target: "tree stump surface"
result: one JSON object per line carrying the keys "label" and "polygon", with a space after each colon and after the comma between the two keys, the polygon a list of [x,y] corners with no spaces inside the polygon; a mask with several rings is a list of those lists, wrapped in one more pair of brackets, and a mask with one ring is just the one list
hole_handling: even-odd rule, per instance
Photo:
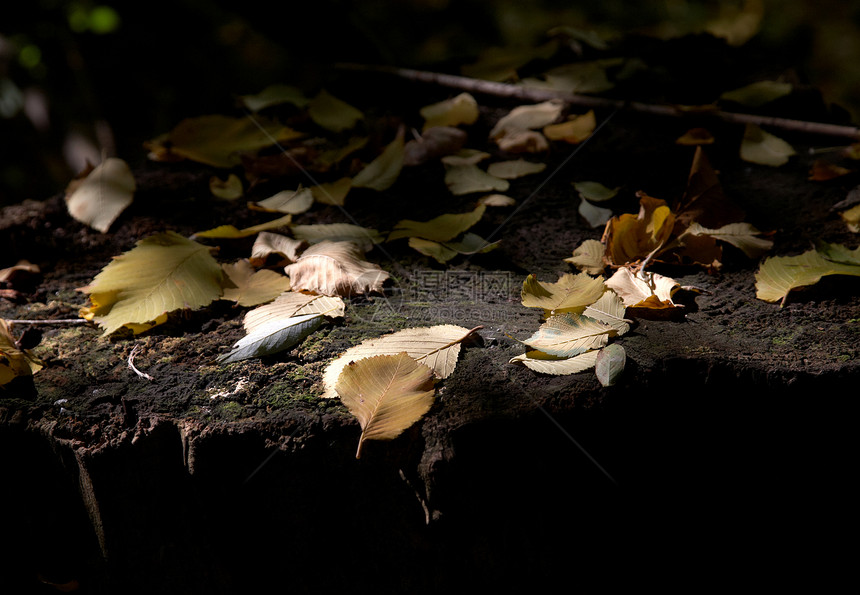
{"label": "tree stump surface", "polygon": [[[702,291],[689,297],[681,320],[640,320],[619,342],[627,352],[628,366],[617,385],[602,388],[592,371],[555,378],[507,364],[541,323],[541,313],[520,305],[521,282],[532,272],[545,282],[573,269],[563,261],[584,240],[601,236],[580,217],[571,181],[594,180],[623,189],[611,205],[616,213],[638,211],[636,190],[671,202],[683,192],[694,149],[673,143],[692,124],[619,112],[568,162],[571,147],[556,147],[543,157],[553,177],[529,176],[511,182],[516,207],[490,209],[474,231],[502,242],[495,251],[440,266],[397,241],[367,253],[395,278],[385,295],[349,300],[345,319],[326,325],[288,352],[224,366],[214,360],[242,336],[242,310],[225,301],[179,316],[143,335],[106,337],[92,324],[41,326],[43,337],[34,352],[48,364],[32,378],[0,389],[0,452],[7,531],[21,547],[5,558],[25,590],[37,575],[46,581],[78,580],[88,592],[259,592],[262,588],[304,593],[336,590],[429,593],[454,585],[507,591],[565,575],[574,584],[624,561],[701,565],[728,538],[740,563],[764,548],[799,557],[842,513],[851,452],[856,452],[855,413],[860,363],[860,280],[836,275],[790,295],[784,307],[755,299],[754,273],[759,264],[727,246],[721,270],[652,267]],[[141,159],[134,168],[138,186],[135,202],[104,235],[69,218],[61,195],[0,210],[0,252],[5,267],[23,258],[40,265],[43,274],[16,299],[0,299],[0,318],[74,319],[87,297],[79,292],[110,260],[147,235],[171,229],[185,235],[222,224],[253,225],[271,217],[245,209],[245,197],[232,203],[211,198],[208,179],[225,172],[192,163],[154,163]],[[321,372],[330,359],[361,340],[404,328],[446,323],[483,328],[464,346],[455,372],[443,382],[430,413],[394,441],[366,443],[359,461],[354,456],[361,428],[340,402],[319,398]],[[718,143],[705,149],[725,191],[760,231],[775,231],[773,255],[799,254],[816,238],[853,247],[856,240],[832,208],[856,183],[856,174],[826,182],[809,181],[810,148],[832,145],[832,139],[784,133],[798,154],[780,169],[746,163],[736,155],[742,129],[730,124],[713,124]],[[403,217],[418,220],[474,208],[474,197],[453,197],[444,186],[442,164],[405,169],[388,192],[352,189],[344,209],[360,224],[384,230]],[[397,118],[451,94],[419,83],[388,82],[361,99],[342,95]],[[513,104],[481,97],[482,119],[469,129],[469,147],[486,149],[489,127]],[[319,205],[295,220],[302,223],[350,222],[338,207]],[[220,262],[248,256],[251,239],[218,241]],[[788,116],[805,116],[808,104],[783,108]],[[134,365],[153,379],[140,378],[128,365],[135,347]],[[658,534],[666,550],[653,551]]]}

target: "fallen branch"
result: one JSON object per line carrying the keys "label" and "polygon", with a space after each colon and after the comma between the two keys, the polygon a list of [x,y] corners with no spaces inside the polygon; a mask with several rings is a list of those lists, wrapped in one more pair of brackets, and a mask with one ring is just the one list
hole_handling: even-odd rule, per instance
{"label": "fallen branch", "polygon": [[67,324],[83,324],[89,322],[85,319],[77,318],[75,319],[16,319],[12,320],[8,319],[5,321],[10,324],[33,325]]}
{"label": "fallen branch", "polygon": [[490,81],[449,74],[385,66],[344,63],[336,65],[337,69],[364,72],[372,72],[386,74],[409,80],[450,87],[464,91],[536,102],[559,99],[569,104],[595,109],[599,108],[616,109],[661,116],[684,118],[697,117],[708,117],[732,123],[758,125],[805,133],[848,138],[860,141],[860,131],[859,127],[723,111],[716,109],[687,109],[677,106],[653,104],[581,95],[553,90]]}

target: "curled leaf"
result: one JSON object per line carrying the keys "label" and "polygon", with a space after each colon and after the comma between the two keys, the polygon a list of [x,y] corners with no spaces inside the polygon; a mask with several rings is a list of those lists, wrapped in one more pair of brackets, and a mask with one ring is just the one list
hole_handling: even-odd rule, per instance
{"label": "curled leaf", "polygon": [[301,214],[308,210],[312,205],[314,201],[314,197],[311,188],[300,188],[294,191],[292,190],[283,190],[266,199],[248,205],[251,209],[269,212],[275,212],[289,214]]}
{"label": "curled leaf", "polygon": [[536,350],[532,350],[511,359],[508,363],[524,366],[536,372],[551,375],[566,375],[581,372],[594,367],[596,363],[596,359],[599,352],[595,350],[589,351],[570,358],[562,358],[551,356]]}
{"label": "curled leaf", "polygon": [[362,187],[380,191],[384,191],[393,185],[399,175],[404,163],[404,132],[402,126],[393,141],[386,146],[382,153],[371,162],[352,179],[351,186],[356,187]]}
{"label": "curled leaf", "polygon": [[744,161],[777,167],[786,164],[790,157],[796,154],[795,150],[785,141],[765,131],[753,124],[746,124],[745,132],[740,149],[740,156]]}
{"label": "curled leaf", "polygon": [[599,349],[608,343],[609,337],[616,334],[615,328],[587,316],[583,316],[573,313],[562,314],[550,316],[532,336],[522,342],[526,345],[547,354],[560,357],[570,357],[594,349]]}
{"label": "curled leaf", "polygon": [[452,98],[423,107],[418,111],[425,120],[423,130],[427,130],[433,127],[453,127],[462,124],[470,125],[477,121],[479,114],[478,104],[472,95],[464,92]]}
{"label": "curled leaf", "polygon": [[69,214],[75,219],[103,233],[107,232],[111,225],[124,210],[131,204],[136,187],[135,179],[127,163],[118,158],[108,158],[86,175],[82,181],[76,181],[73,189],[67,193],[65,200]]}
{"label": "curled leaf", "polygon": [[599,299],[604,294],[603,277],[594,278],[585,273],[576,275],[568,273],[561,276],[557,282],[547,283],[538,281],[534,274],[528,275],[523,284],[521,296],[522,304],[527,307],[543,308],[546,314],[559,313],[581,309]]}
{"label": "curled leaf", "polygon": [[601,349],[596,358],[595,367],[595,373],[602,386],[606,387],[614,385],[623,372],[626,362],[626,352],[622,346],[616,344],[612,344]]}
{"label": "curled leaf", "polygon": [[325,240],[308,248],[296,262],[285,267],[285,271],[290,278],[292,287],[296,291],[305,291],[325,295],[336,295],[345,296],[382,291],[382,285],[390,275],[378,266],[363,259],[363,252],[360,247],[351,242],[333,241]]}
{"label": "curled leaf", "polygon": [[588,274],[595,275],[601,274],[605,267],[604,258],[606,248],[604,244],[597,240],[590,239],[585,241],[574,250],[572,257],[563,260],[572,264]]}

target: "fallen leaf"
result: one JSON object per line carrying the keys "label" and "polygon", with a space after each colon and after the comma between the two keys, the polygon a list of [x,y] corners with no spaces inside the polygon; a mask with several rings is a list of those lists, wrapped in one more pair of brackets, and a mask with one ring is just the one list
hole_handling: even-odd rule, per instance
{"label": "fallen leaf", "polygon": [[672,278],[649,272],[642,274],[635,274],[627,267],[620,267],[604,284],[614,291],[621,299],[625,307],[630,308],[653,309],[668,309],[678,307],[672,300],[673,294],[680,288],[680,284]]}
{"label": "fallen leaf", "polygon": [[585,308],[583,315],[603,323],[614,329],[619,336],[624,334],[629,331],[631,321],[624,318],[626,309],[622,300],[613,290],[606,290],[598,300]]}
{"label": "fallen leaf", "polygon": [[6,282],[14,285],[16,278],[39,274],[40,270],[39,266],[22,259],[17,262],[17,264],[0,270],[0,282]]}
{"label": "fallen leaf", "polygon": [[717,228],[730,223],[741,221],[745,216],[744,211],[724,194],[717,173],[711,165],[706,152],[702,146],[697,146],[694,153],[688,178],[684,193],[678,201],[672,206],[672,210],[676,215],[676,222],[681,229],[688,226],[691,222],[695,221],[706,227]]}
{"label": "fallen leaf", "polygon": [[132,202],[136,186],[134,177],[127,163],[119,158],[108,158],[88,173],[83,180],[76,184],[74,190],[66,194],[65,201],[69,213],[74,219],[103,233],[107,232],[111,225],[117,218]]}
{"label": "fallen leaf", "polygon": [[540,163],[530,162],[522,159],[491,163],[488,167],[487,173],[495,177],[510,180],[537,173],[544,171],[546,168],[546,163]]}
{"label": "fallen leaf", "polygon": [[332,95],[323,89],[308,103],[308,114],[315,123],[326,130],[337,133],[354,127],[364,116],[361,111]]}
{"label": "fallen leaf", "polygon": [[585,273],[576,274],[566,273],[561,276],[557,282],[547,283],[538,281],[536,275],[532,274],[528,275],[523,284],[521,295],[522,304],[527,307],[543,308],[547,316],[565,312],[580,311],[600,298],[604,291],[603,277],[592,277]]}
{"label": "fallen leaf", "polygon": [[386,146],[382,153],[357,174],[351,181],[352,187],[359,187],[368,188],[379,191],[384,191],[393,185],[399,175],[404,163],[404,131],[402,126],[398,131],[394,140]]}
{"label": "fallen leaf", "polygon": [[37,358],[28,349],[19,349],[6,320],[0,318],[0,388],[15,378],[31,376],[40,370],[45,364]]}
{"label": "fallen leaf", "polygon": [[325,151],[320,154],[314,162],[318,165],[325,171],[337,164],[353,153],[363,148],[367,145],[369,138],[365,136],[354,136],[349,139],[345,145],[340,146]]}
{"label": "fallen leaf", "polygon": [[596,119],[593,110],[589,110],[586,114],[575,116],[563,123],[549,125],[543,128],[543,134],[550,140],[567,142],[572,144],[576,144],[580,143],[589,137],[596,127]]}
{"label": "fallen leaf", "polygon": [[323,241],[347,241],[356,244],[365,252],[371,250],[373,245],[381,243],[385,240],[380,232],[375,229],[343,223],[327,224],[294,225],[290,228],[294,237],[312,244],[316,244]]}
{"label": "fallen leaf", "polygon": [[427,221],[402,220],[397,222],[388,237],[388,242],[405,237],[417,237],[437,242],[446,242],[452,240],[478,223],[486,211],[486,205],[479,204],[473,211],[455,214],[444,214]]}
{"label": "fallen leaf", "polygon": [[568,312],[562,314],[550,316],[532,336],[522,342],[532,348],[556,357],[571,357],[589,350],[601,348],[607,344],[610,336],[617,334],[615,329],[604,323],[583,315]]}
{"label": "fallen leaf", "polygon": [[290,279],[284,275],[266,269],[255,271],[248,260],[243,259],[231,264],[222,263],[221,268],[234,287],[225,287],[221,299],[235,302],[241,306],[248,307],[266,303],[271,301],[290,288]]}
{"label": "fallen leaf", "polygon": [[821,159],[816,159],[811,166],[808,179],[814,181],[825,181],[837,178],[854,172],[853,170],[830,163]]}
{"label": "fallen leaf", "polygon": [[551,100],[537,104],[517,106],[507,114],[498,120],[490,132],[490,137],[497,140],[511,133],[544,127],[558,119],[564,107],[564,103],[560,100]]}
{"label": "fallen leaf", "polygon": [[688,146],[705,145],[713,144],[716,140],[711,133],[706,128],[697,127],[689,130],[675,141],[676,144]]}
{"label": "fallen leaf", "polygon": [[502,152],[509,153],[546,153],[549,149],[549,143],[546,137],[539,132],[532,130],[521,130],[517,131],[512,131],[496,141],[499,148]]}
{"label": "fallen leaf", "polygon": [[595,364],[595,373],[602,386],[606,387],[614,385],[623,372],[626,362],[626,352],[622,346],[615,344],[611,344],[600,350],[597,356]]}
{"label": "fallen leaf", "polygon": [[304,188],[300,187],[296,190],[284,190],[277,193],[266,199],[253,203],[249,203],[247,206],[253,210],[291,214],[300,214],[306,212],[312,205],[314,201],[314,197],[310,188]]}
{"label": "fallen leaf", "polygon": [[324,398],[331,398],[337,395],[336,384],[343,369],[351,362],[378,355],[396,355],[404,351],[416,361],[429,367],[438,378],[447,378],[455,369],[462,342],[482,327],[470,329],[454,325],[438,325],[427,327],[407,328],[394,333],[367,340],[346,350],[343,354],[329,363],[323,374]]}
{"label": "fallen leaf", "polygon": [[747,0],[741,4],[722,5],[718,16],[705,24],[705,31],[715,36],[726,40],[729,45],[737,47],[743,45],[759,32],[765,11],[763,0]]}
{"label": "fallen leaf", "polygon": [[321,204],[325,204],[343,206],[346,197],[352,186],[352,178],[345,177],[338,180],[317,185],[310,188],[314,199]]}
{"label": "fallen leaf", "polygon": [[837,274],[841,275],[860,276],[860,248],[850,252],[843,246],[824,244],[818,250],[814,249],[796,256],[779,256],[766,259],[755,274],[757,298],[769,302],[781,301],[781,306],[792,289],[815,284],[824,276]]}
{"label": "fallen leaf", "polygon": [[453,127],[463,124],[470,125],[477,121],[479,114],[478,103],[470,93],[461,93],[455,97],[423,107],[418,111],[425,120],[423,130],[426,131],[433,127]]}
{"label": "fallen leaf", "polygon": [[583,198],[581,198],[578,210],[579,214],[585,219],[592,228],[603,227],[612,217],[612,210],[595,206]]}
{"label": "fallen leaf", "polygon": [[276,84],[264,88],[260,93],[253,95],[243,95],[238,98],[246,108],[255,113],[265,108],[286,103],[291,104],[298,108],[303,109],[307,106],[310,101],[299,88],[282,84]]}
{"label": "fallen leaf", "polygon": [[375,292],[381,292],[383,283],[390,275],[378,266],[363,259],[363,252],[359,246],[351,242],[325,240],[308,247],[296,262],[285,267],[286,274],[290,277],[292,288],[296,291],[304,291],[331,296],[336,295],[345,296]]}
{"label": "fallen leaf", "polygon": [[733,102],[750,107],[758,107],[765,104],[792,93],[792,85],[788,83],[782,83],[774,81],[759,81],[748,85],[722,93],[720,99]]}
{"label": "fallen leaf", "polygon": [[637,215],[626,213],[612,218],[607,224],[606,239],[606,253],[610,263],[617,265],[635,262],[645,258],[654,251],[658,250],[667,242],[673,231],[675,220],[674,215],[664,201],[639,192],[640,210]]}
{"label": "fallen leaf", "polygon": [[758,237],[763,234],[752,225],[744,222],[728,224],[718,229],[707,229],[697,223],[693,222],[678,239],[682,242],[687,235],[698,236],[705,235],[731,244],[743,251],[746,256],[756,260],[773,247],[772,240]]}
{"label": "fallen leaf", "polygon": [[458,255],[469,255],[489,252],[499,246],[499,241],[491,243],[472,233],[466,233],[458,241],[437,242],[415,237],[409,237],[409,246],[421,253],[434,259],[443,264]]}
{"label": "fallen leaf", "polygon": [[605,265],[604,259],[606,248],[604,244],[597,240],[590,239],[584,241],[574,251],[572,256],[563,260],[572,264],[587,273],[593,275],[597,275],[603,272]]}
{"label": "fallen leaf", "polygon": [[403,166],[416,166],[457,153],[463,146],[467,138],[466,133],[458,128],[435,126],[428,129],[418,138],[408,141],[404,147]]}
{"label": "fallen leaf", "polygon": [[115,257],[86,287],[78,289],[89,295],[92,306],[82,310],[81,315],[85,318],[94,320],[104,331],[104,337],[125,325],[145,325],[159,317],[166,318],[167,313],[180,309],[194,310],[207,305],[221,296],[223,274],[220,266],[211,256],[207,247],[187,239],[171,230],[138,241],[133,249]]}
{"label": "fallen leaf", "polygon": [[480,198],[477,204],[493,207],[503,207],[512,206],[516,203],[515,199],[505,195],[499,194],[491,194]]}
{"label": "fallen leaf", "polygon": [[465,165],[475,165],[488,158],[492,155],[486,152],[473,149],[462,149],[454,154],[445,156],[441,158],[443,164],[452,166]]}
{"label": "fallen leaf", "polygon": [[307,247],[307,242],[301,239],[295,239],[279,234],[264,231],[259,233],[252,247],[250,259],[250,263],[257,268],[263,267],[266,261],[271,254],[278,254],[282,256],[282,263],[294,262],[298,259],[300,251]]}
{"label": "fallen leaf", "polygon": [[263,148],[300,137],[303,134],[289,128],[257,116],[236,118],[220,115],[206,115],[181,121],[172,131],[145,143],[145,147],[150,150],[150,158],[160,161],[165,160],[171,161],[177,156],[216,167],[229,168],[240,163],[240,154],[245,153],[254,153]]}
{"label": "fallen leaf", "polygon": [[623,58],[613,58],[611,59],[577,62],[562,65],[551,69],[543,73],[538,77],[525,78],[522,82],[524,86],[536,88],[551,89],[562,92],[576,94],[597,94],[608,90],[614,87],[614,83],[608,79],[606,69],[623,64]]}
{"label": "fallen leaf", "polygon": [[355,458],[360,458],[362,447],[366,440],[392,440],[417,421],[432,407],[435,391],[433,387],[434,373],[426,366],[417,362],[404,352],[396,355],[380,355],[352,362],[344,368],[337,382],[336,389],[342,401],[358,420],[362,429]]}
{"label": "fallen leaf", "polygon": [[453,194],[458,196],[472,193],[497,191],[504,192],[508,190],[511,184],[507,181],[492,175],[480,169],[477,165],[466,164],[446,166],[445,183],[448,188]]}
{"label": "fallen leaf", "polygon": [[850,209],[841,212],[840,215],[851,233],[856,233],[860,232],[860,203]]}
{"label": "fallen leaf", "polygon": [[247,237],[261,232],[288,226],[292,220],[292,214],[287,214],[282,217],[257,225],[245,228],[241,230],[232,225],[223,225],[212,229],[194,233],[190,239],[205,238],[228,239],[235,239]]}
{"label": "fallen leaf", "polygon": [[224,200],[235,200],[242,196],[244,191],[241,181],[237,175],[230,173],[224,181],[217,176],[210,177],[209,186],[211,194],[217,198]]}
{"label": "fallen leaf", "polygon": [[566,375],[581,372],[595,367],[598,350],[594,350],[569,358],[559,358],[537,351],[528,351],[509,360],[510,364],[522,365],[536,372],[551,375]]}
{"label": "fallen leaf", "polygon": [[609,200],[615,197],[621,188],[619,187],[611,189],[598,182],[590,181],[582,181],[580,182],[573,182],[574,187],[581,197],[591,202],[601,202]]}
{"label": "fallen leaf", "polygon": [[789,157],[796,154],[793,148],[785,141],[765,131],[753,124],[746,124],[744,136],[740,148],[740,157],[745,161],[762,165],[778,167],[788,162]]}
{"label": "fallen leaf", "polygon": [[274,354],[293,347],[322,325],[326,317],[330,318],[343,317],[345,308],[343,301],[339,297],[316,296],[287,291],[281,294],[272,303],[253,309],[246,314],[243,324],[247,335],[235,343],[231,351],[218,357],[219,363],[226,364],[250,358]]}

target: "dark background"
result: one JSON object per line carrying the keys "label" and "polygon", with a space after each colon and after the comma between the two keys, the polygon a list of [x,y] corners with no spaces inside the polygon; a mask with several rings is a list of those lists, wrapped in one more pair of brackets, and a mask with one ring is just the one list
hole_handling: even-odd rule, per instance
{"label": "dark background", "polygon": [[819,87],[827,100],[846,108],[856,122],[860,113],[860,6],[835,0],[791,2],[771,0],[678,0],[661,2],[513,0],[492,2],[480,0],[319,0],[284,3],[275,9],[271,3],[188,0],[124,2],[37,0],[16,5],[14,14],[4,13],[0,26],[0,205],[45,198],[60,191],[86,160],[99,160],[101,152],[122,157],[134,165],[147,157],[142,142],[169,130],[183,118],[235,109],[236,95],[255,93],[272,83],[288,83],[313,91],[325,82],[331,64],[342,60],[457,72],[488,47],[532,47],[542,41],[548,28],[563,24],[616,36],[637,33],[666,38],[701,32],[716,20],[741,9],[761,7],[765,13],[755,37],[746,43],[795,68],[799,80]]}

